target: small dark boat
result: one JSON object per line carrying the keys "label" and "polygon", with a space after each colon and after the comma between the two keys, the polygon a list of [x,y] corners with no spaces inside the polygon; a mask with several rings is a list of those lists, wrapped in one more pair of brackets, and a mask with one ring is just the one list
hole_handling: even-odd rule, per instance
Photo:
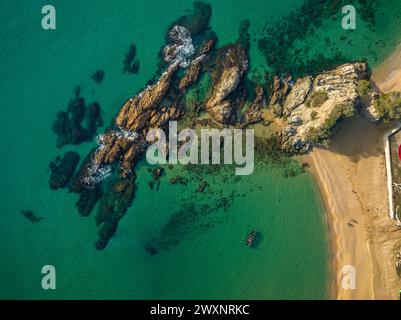
{"label": "small dark boat", "polygon": [[246,245],[250,247],[252,244],[256,236],[256,231],[254,230],[252,230],[247,239],[246,244]]}

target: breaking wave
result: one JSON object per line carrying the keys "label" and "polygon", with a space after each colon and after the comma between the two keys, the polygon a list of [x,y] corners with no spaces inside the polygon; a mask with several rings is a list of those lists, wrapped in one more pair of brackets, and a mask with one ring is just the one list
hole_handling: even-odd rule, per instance
{"label": "breaking wave", "polygon": [[[112,174],[112,169],[111,165],[100,165],[95,161],[93,156],[91,163],[88,166],[85,173],[81,180],[85,185],[90,186],[98,183],[102,181]],[[111,132],[113,134],[119,139],[123,138],[130,141],[135,141],[138,137],[138,133],[136,132],[126,130],[118,126],[118,129]],[[104,139],[106,135],[102,134],[96,137],[96,141],[99,146],[95,152],[95,155],[100,151],[106,147]]]}
{"label": "breaking wave", "polygon": [[133,131],[126,130],[120,127],[118,127],[118,131],[114,131],[114,132],[119,139],[123,138],[130,141],[135,141],[138,137],[138,133]]}
{"label": "breaking wave", "polygon": [[182,26],[176,25],[169,32],[169,37],[173,40],[173,44],[166,46],[163,51],[164,53],[165,61],[172,64],[174,63],[178,63],[180,67],[185,68],[190,64],[190,57],[194,54],[195,50],[189,30]]}
{"label": "breaking wave", "polygon": [[111,165],[102,165],[97,164],[93,161],[88,165],[87,170],[85,175],[81,180],[81,182],[88,186],[91,186],[100,182],[107,178],[107,177],[111,175],[112,171]]}

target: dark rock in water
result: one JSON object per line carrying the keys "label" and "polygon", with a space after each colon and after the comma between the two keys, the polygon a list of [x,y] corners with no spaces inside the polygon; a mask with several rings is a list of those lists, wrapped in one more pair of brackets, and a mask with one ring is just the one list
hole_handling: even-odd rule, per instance
{"label": "dark rock in water", "polygon": [[27,218],[30,222],[35,223],[36,223],[42,220],[42,218],[40,217],[35,216],[33,212],[34,211],[28,210],[25,210],[21,211],[21,214]]}
{"label": "dark rock in water", "polygon": [[85,102],[83,98],[79,97],[80,89],[75,89],[75,97],[70,100],[68,107],[67,112],[59,112],[55,121],[53,125],[53,132],[58,136],[57,143],[57,147],[60,148],[67,144],[78,144],[88,139],[88,134],[87,130],[82,127],[81,123],[84,117],[86,111],[85,108]]}
{"label": "dark rock in water", "polygon": [[197,192],[202,192],[200,193],[204,192],[204,191],[208,185],[207,181],[203,180],[199,186],[197,190]]}
{"label": "dark rock in water", "polygon": [[87,129],[89,136],[93,136],[96,135],[97,128],[102,126],[103,124],[103,120],[101,116],[101,108],[99,104],[100,103],[94,102],[88,106],[87,111],[86,122],[87,120]]}
{"label": "dark rock in water", "polygon": [[158,250],[153,246],[149,243],[148,242],[145,246],[145,249],[149,254],[154,255],[158,253]]}
{"label": "dark rock in water", "polygon": [[96,71],[92,76],[92,79],[97,83],[101,83],[103,81],[105,74],[106,73],[102,70],[100,70]]}
{"label": "dark rock in water", "polygon": [[57,143],[57,147],[60,148],[71,140],[70,135],[71,127],[69,121],[68,116],[66,112],[59,112],[55,121],[53,125],[53,132],[58,136]]}
{"label": "dark rock in water", "polygon": [[[53,132],[58,136],[57,141],[57,147],[60,148],[68,144],[76,145],[93,138],[96,133],[96,128],[102,125],[102,121],[100,115],[100,105],[97,103],[93,103],[88,107],[86,107],[84,98],[79,97],[80,91],[80,87],[77,87],[74,91],[75,96],[70,101],[68,105],[67,112],[59,112],[53,126]],[[81,127],[86,114],[88,128]]]}
{"label": "dark rock in water", "polygon": [[212,13],[212,7],[207,3],[199,1],[195,1],[193,5],[193,15],[188,15],[182,16],[179,20],[174,23],[175,24],[181,25],[185,27],[190,31],[192,36],[193,36],[205,30],[208,26]]}
{"label": "dark rock in water", "polygon": [[81,89],[81,85],[80,87],[79,85],[75,87],[73,93],[76,95],[74,96],[79,96],[82,88]]}
{"label": "dark rock in water", "polygon": [[75,98],[70,99],[70,101],[68,105],[67,111],[72,117],[72,125],[77,125],[81,123],[84,117],[86,111],[84,98],[77,96],[73,97]]}
{"label": "dark rock in water", "polygon": [[84,183],[83,177],[85,176],[85,172],[87,172],[88,168],[88,167],[91,163],[91,157],[89,153],[82,162],[76,174],[72,177],[70,182],[69,185],[69,192],[78,193],[84,192],[88,187],[88,185]]}
{"label": "dark rock in water", "polygon": [[186,178],[180,176],[176,176],[176,177],[170,179],[169,182],[171,184],[178,184],[187,185],[188,181]]}
{"label": "dark rock in water", "polygon": [[51,173],[49,181],[49,187],[54,190],[61,188],[67,187],[70,180],[75,171],[77,166],[80,159],[79,154],[75,152],[69,151],[64,154],[63,158],[58,157],[53,161],[50,164]]}
{"label": "dark rock in water", "polygon": [[99,239],[95,245],[97,249],[101,250],[105,248],[110,240],[114,235],[117,229],[119,221],[125,214],[132,203],[135,193],[135,176],[125,179],[120,178],[110,181],[109,185],[99,205],[96,217],[96,221],[97,225],[101,225],[99,232]]}
{"label": "dark rock in water", "polygon": [[128,52],[126,53],[125,58],[123,64],[123,72],[127,72],[135,74],[138,73],[139,69],[139,60],[135,59],[136,55],[136,45],[134,44],[132,44],[129,48]]}
{"label": "dark rock in water", "polygon": [[94,208],[96,204],[101,198],[103,194],[101,188],[102,187],[98,184],[93,187],[84,189],[80,194],[80,198],[76,204],[78,211],[81,216],[87,216],[91,213]]}
{"label": "dark rock in water", "polygon": [[207,229],[224,221],[228,217],[227,210],[228,206],[231,205],[232,201],[228,201],[222,203],[211,198],[212,202],[208,201],[210,203],[189,202],[185,202],[179,210],[172,214],[166,222],[161,228],[159,232],[148,239],[145,246],[145,250],[150,254],[153,255],[159,252],[169,250],[178,245],[187,236],[206,231]]}
{"label": "dark rock in water", "polygon": [[250,23],[248,19],[241,21],[240,26],[240,28],[238,34],[238,38],[237,43],[241,45],[244,49],[248,51],[250,47],[250,35],[248,30],[250,26]]}
{"label": "dark rock in water", "polygon": [[154,189],[158,190],[160,185],[160,178],[162,175],[164,171],[164,169],[160,167],[158,167],[151,170],[152,174],[152,178],[153,180],[148,183],[149,187],[153,190]]}
{"label": "dark rock in water", "polygon": [[109,241],[115,234],[117,230],[119,219],[117,216],[110,216],[103,224],[99,231],[99,238],[96,242],[95,245],[96,249],[101,250],[103,250],[107,245]]}
{"label": "dark rock in water", "polygon": [[57,147],[60,148],[68,144],[73,144],[77,145],[84,141],[88,138],[88,134],[86,130],[80,126],[79,122],[73,120],[69,118],[68,114],[65,112],[59,112],[55,121],[53,125],[53,132],[58,136],[57,141]]}
{"label": "dark rock in water", "polygon": [[162,176],[164,170],[162,169],[164,168],[158,167],[152,170],[153,180],[157,180],[161,178],[160,177]]}

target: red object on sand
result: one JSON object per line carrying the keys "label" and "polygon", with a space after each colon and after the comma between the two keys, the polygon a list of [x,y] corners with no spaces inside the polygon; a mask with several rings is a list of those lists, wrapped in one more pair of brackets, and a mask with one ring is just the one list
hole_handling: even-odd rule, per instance
{"label": "red object on sand", "polygon": [[401,145],[399,145],[398,150],[398,156],[401,161]]}

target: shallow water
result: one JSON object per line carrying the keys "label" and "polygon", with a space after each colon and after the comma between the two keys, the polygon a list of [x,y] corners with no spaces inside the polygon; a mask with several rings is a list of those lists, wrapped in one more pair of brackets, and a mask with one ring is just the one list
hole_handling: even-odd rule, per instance
{"label": "shallow water", "polygon": [[[97,251],[93,245],[98,236],[93,214],[87,218],[79,217],[75,207],[77,196],[65,190],[51,191],[48,186],[49,162],[70,149],[79,152],[82,159],[95,146],[94,142],[57,149],[52,124],[58,111],[65,110],[73,89],[78,84],[82,86],[82,95],[88,103],[96,101],[101,104],[106,126],[126,99],[141,89],[156,71],[157,52],[164,43],[164,35],[171,22],[193,7],[191,2],[182,0],[166,1],[88,1],[52,1],[57,10],[57,31],[43,31],[40,26],[42,1],[16,1],[0,4],[1,29],[0,72],[0,143],[2,147],[3,167],[0,173],[1,188],[0,245],[0,298],[47,299],[80,298],[90,299],[169,298],[249,298],[260,299],[327,298],[328,260],[325,219],[319,196],[311,178],[305,174],[284,179],[282,167],[257,164],[254,174],[234,181],[233,172],[207,175],[210,187],[204,194],[194,192],[199,184],[199,180],[192,181],[186,186],[168,184],[169,177],[186,171],[182,168],[167,169],[158,191],[150,190],[147,182],[152,179],[145,163],[138,164],[138,188],[134,203],[120,224],[116,235],[104,251]],[[257,40],[267,19],[277,18],[300,5],[303,1],[253,1],[251,6],[244,6],[241,0],[210,1],[214,10],[211,25],[218,36],[220,46],[236,40],[240,21],[248,18],[251,22],[250,34]],[[393,44],[388,42],[369,50],[363,45],[368,39],[390,39],[393,20],[383,18],[377,33],[355,32],[354,47],[347,49],[352,58],[366,57],[374,64],[390,52]],[[137,58],[141,61],[138,75],[122,74],[122,62],[129,45],[134,42],[137,47]],[[41,290],[41,267],[48,264],[55,265],[57,272],[57,291]],[[187,219],[182,215],[170,222],[189,203],[208,206],[206,212]],[[252,68],[261,71],[266,61],[253,40],[250,55]],[[143,248],[152,238],[161,241],[164,249],[152,256]],[[254,228],[258,230],[257,242],[254,249],[245,248],[244,242],[249,231]],[[26,208],[43,218],[40,223],[32,224],[19,213]],[[107,73],[102,84],[95,84],[89,76],[99,68]],[[227,210],[220,208],[222,196],[229,199]],[[343,32],[328,24],[326,32]]]}

